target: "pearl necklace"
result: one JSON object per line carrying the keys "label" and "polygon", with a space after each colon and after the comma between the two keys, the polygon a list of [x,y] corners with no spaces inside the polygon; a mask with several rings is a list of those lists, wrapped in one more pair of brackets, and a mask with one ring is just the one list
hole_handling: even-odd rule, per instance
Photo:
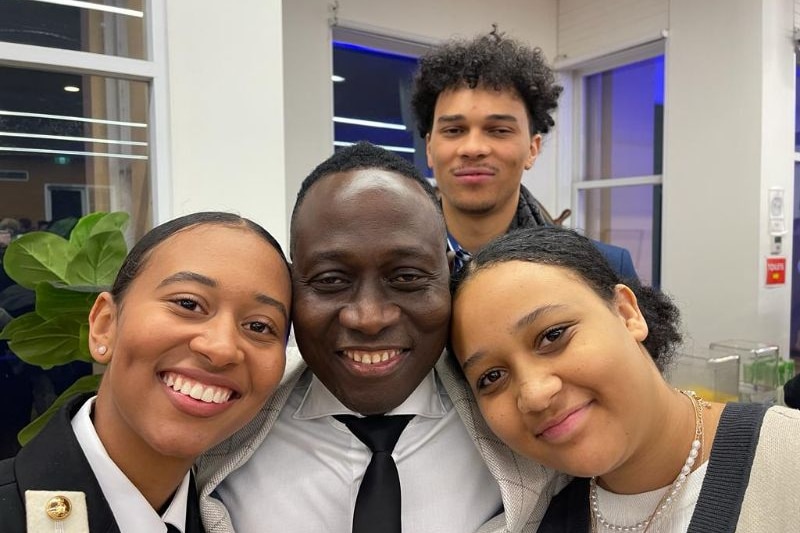
{"label": "pearl necklace", "polygon": [[690,448],[689,453],[678,475],[662,497],[651,515],[645,519],[633,525],[622,526],[610,523],[602,514],[600,510],[597,491],[596,476],[590,479],[590,508],[593,532],[598,531],[598,524],[603,528],[611,531],[628,532],[647,531],[655,519],[664,515],[674,501],[676,496],[684,485],[687,477],[691,472],[701,449],[704,454],[700,456],[701,462],[705,453],[704,438],[703,408],[710,408],[710,404],[702,399],[693,391],[681,390],[680,392],[685,395],[691,400],[695,414],[695,435]]}

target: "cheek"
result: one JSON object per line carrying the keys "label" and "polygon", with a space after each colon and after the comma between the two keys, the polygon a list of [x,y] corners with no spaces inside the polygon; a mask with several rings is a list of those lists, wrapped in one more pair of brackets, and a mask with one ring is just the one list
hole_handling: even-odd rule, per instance
{"label": "cheek", "polygon": [[415,318],[415,323],[421,331],[437,333],[442,332],[449,328],[450,316],[450,299],[449,292],[429,297],[421,305],[418,300],[415,307],[415,302],[409,302],[404,308],[414,313],[407,313]]}
{"label": "cheek", "polygon": [[524,426],[522,423],[513,398],[507,397],[489,399],[487,400],[479,401],[479,408],[491,430],[506,443],[511,444],[520,440],[524,435]]}
{"label": "cheek", "polygon": [[254,392],[256,395],[265,399],[272,393],[279,383],[282,377],[285,367],[285,356],[283,352],[275,352],[257,354],[249,367],[251,375],[250,378],[253,384]]}

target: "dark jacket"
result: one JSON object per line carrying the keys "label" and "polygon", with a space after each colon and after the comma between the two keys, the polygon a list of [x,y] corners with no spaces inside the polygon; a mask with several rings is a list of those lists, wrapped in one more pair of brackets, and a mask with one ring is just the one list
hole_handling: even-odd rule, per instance
{"label": "dark jacket", "polygon": [[[0,461],[0,525],[3,533],[26,533],[25,490],[59,490],[84,492],[88,511],[89,530],[93,533],[118,533],[119,529],[96,478],[72,430],[71,419],[90,395],[79,395],[66,403],[53,417],[35,438],[22,448],[16,457]],[[203,533],[198,507],[197,493],[192,480],[187,506],[186,533]]]}
{"label": "dark jacket", "polygon": [[[517,211],[506,233],[519,229],[547,225],[548,223],[538,208],[533,196],[525,186],[521,186],[520,196]],[[602,253],[613,270],[623,279],[638,279],[629,251],[624,248],[598,241],[592,240],[597,249]]]}

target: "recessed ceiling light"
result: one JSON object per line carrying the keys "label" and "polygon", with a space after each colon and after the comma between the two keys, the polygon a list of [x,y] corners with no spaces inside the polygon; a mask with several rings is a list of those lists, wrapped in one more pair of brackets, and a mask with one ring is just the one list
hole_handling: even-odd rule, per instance
{"label": "recessed ceiling light", "polygon": [[345,80],[345,78],[341,76],[335,74],[331,76],[331,80],[334,82],[344,82]]}
{"label": "recessed ceiling light", "polygon": [[66,92],[79,92],[80,90],[80,88],[76,86],[72,85],[68,85],[63,87]]}
{"label": "recessed ceiling light", "polygon": [[54,4],[87,9],[91,9],[140,18],[143,18],[143,12],[138,10],[122,8],[113,6],[107,6],[93,2],[78,0],[35,0],[41,2]]}

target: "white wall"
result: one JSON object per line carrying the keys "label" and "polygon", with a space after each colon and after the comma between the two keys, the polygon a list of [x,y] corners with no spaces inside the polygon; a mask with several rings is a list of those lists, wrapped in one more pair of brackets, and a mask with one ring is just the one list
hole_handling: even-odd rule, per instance
{"label": "white wall", "polygon": [[[782,354],[788,354],[790,279],[784,287],[765,289],[765,257],[769,252],[765,191],[772,186],[784,187],[789,201],[793,198],[793,164],[794,68],[792,41],[792,0],[716,0],[712,1],[670,0],[670,34],[667,42],[663,233],[663,287],[676,297],[683,311],[686,328],[699,348],[714,340],[740,338],[780,343]],[[792,262],[789,238],[784,242],[784,255]]]}
{"label": "white wall", "polygon": [[[290,212],[300,183],[312,168],[332,153],[332,125],[331,50],[329,20],[332,16],[329,0],[283,0],[284,72],[287,182],[286,189],[286,210]],[[434,43],[455,36],[470,37],[478,33],[491,31],[491,23],[498,23],[499,29],[542,48],[548,58],[553,59],[556,48],[556,0],[504,0],[501,10],[496,3],[479,0],[450,0],[439,2],[416,0],[389,3],[370,0],[339,0],[338,21],[341,25],[425,43]],[[523,176],[524,181],[549,209],[555,204],[555,137],[551,135],[545,141],[543,153],[532,171]]]}
{"label": "white wall", "polygon": [[169,68],[172,217],[199,210],[231,210],[266,226],[282,244],[287,244],[283,116],[284,112],[282,73],[283,58],[281,0],[239,0],[222,4],[208,0],[167,2],[167,39]]}
{"label": "white wall", "polygon": [[669,26],[669,0],[605,0],[601,2],[594,0],[558,0],[558,55],[556,59],[560,62],[577,60],[590,56],[594,57],[619,51],[628,47],[658,38],[663,30]]}

